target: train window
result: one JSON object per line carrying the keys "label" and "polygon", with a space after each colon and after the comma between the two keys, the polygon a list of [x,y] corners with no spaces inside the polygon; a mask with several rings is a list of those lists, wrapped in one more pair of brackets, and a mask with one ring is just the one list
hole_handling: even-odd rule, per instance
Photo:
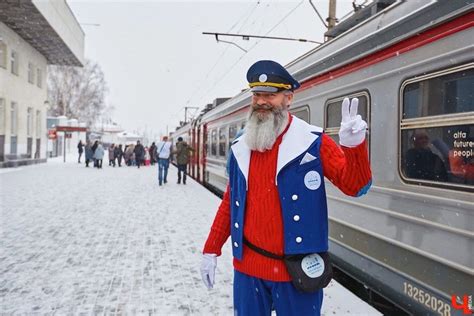
{"label": "train window", "polygon": [[435,184],[461,188],[474,189],[474,63],[466,65],[405,81],[401,88],[401,142],[400,169],[402,177],[406,180],[429,185]]}
{"label": "train window", "polygon": [[341,110],[342,102],[345,97],[353,98],[356,97],[359,99],[358,114],[368,123],[369,129],[369,135],[367,135],[367,142],[369,145],[370,127],[370,119],[368,116],[370,104],[370,97],[367,91],[363,91],[361,92],[355,93],[341,97],[336,98],[326,101],[325,112],[325,124],[324,129],[326,134],[332,138],[337,143],[339,143],[339,138],[338,134],[342,117]]}
{"label": "train window", "polygon": [[219,156],[226,156],[227,142],[226,136],[227,132],[227,127],[221,127],[219,130]]}
{"label": "train window", "polygon": [[406,84],[403,93],[403,111],[402,118],[404,119],[425,117],[429,116],[453,114],[473,111],[474,103],[474,69],[472,68],[440,76],[431,78]]}
{"label": "train window", "polygon": [[228,140],[229,144],[229,148],[230,148],[232,143],[235,139],[237,134],[237,125],[233,124],[229,126],[229,136]]}
{"label": "train window", "polygon": [[211,132],[211,156],[217,156],[217,130],[215,129],[214,128]]}
{"label": "train window", "polygon": [[305,122],[310,123],[310,119],[309,106],[307,105],[293,109],[290,109],[291,114],[305,121]]}

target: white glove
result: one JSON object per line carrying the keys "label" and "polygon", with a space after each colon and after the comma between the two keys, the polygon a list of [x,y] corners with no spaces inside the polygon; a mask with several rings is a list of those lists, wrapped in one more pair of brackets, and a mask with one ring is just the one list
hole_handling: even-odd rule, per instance
{"label": "white glove", "polygon": [[217,264],[217,255],[215,254],[203,254],[203,256],[200,270],[203,282],[208,289],[212,289],[214,284],[215,276],[215,271]]}
{"label": "white glove", "polygon": [[357,113],[358,109],[358,98],[353,98],[349,103],[349,98],[345,98],[342,103],[342,120],[339,132],[339,142],[342,146],[349,147],[355,147],[361,144],[365,139],[367,124]]}

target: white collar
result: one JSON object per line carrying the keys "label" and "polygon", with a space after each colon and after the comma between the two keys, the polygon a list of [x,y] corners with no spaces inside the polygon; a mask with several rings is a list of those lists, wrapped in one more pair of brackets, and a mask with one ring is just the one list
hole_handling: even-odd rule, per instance
{"label": "white collar", "polygon": [[[279,173],[287,164],[307,150],[319,136],[313,133],[315,132],[320,133],[324,130],[319,127],[311,125],[300,119],[292,115],[292,121],[287,131],[283,136],[282,141],[279,147],[275,182],[277,183],[277,177]],[[251,151],[244,139],[245,131],[241,136],[236,139],[231,147],[233,153],[237,161],[238,165],[244,176],[248,185],[248,177]]]}

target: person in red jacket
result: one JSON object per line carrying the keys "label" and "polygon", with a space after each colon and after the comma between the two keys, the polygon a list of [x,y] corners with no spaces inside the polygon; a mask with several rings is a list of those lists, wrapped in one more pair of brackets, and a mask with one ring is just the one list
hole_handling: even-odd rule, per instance
{"label": "person in red jacket", "polygon": [[[300,85],[281,65],[273,61],[264,60],[256,63],[248,69],[247,78],[253,95],[244,133],[233,142],[230,154],[229,183],[216,215],[204,247],[201,268],[201,274],[206,287],[213,288],[217,259],[226,240],[231,236],[234,259],[234,310],[237,315],[270,315],[272,307],[280,315],[320,315],[323,293],[321,288],[304,293],[295,287],[295,282],[282,258],[287,255],[308,254],[320,258],[328,249],[328,223],[324,185],[324,176],[345,193],[351,196],[359,196],[367,192],[371,184],[371,174],[365,139],[367,125],[357,113],[358,99],[344,99],[342,106],[342,120],[339,134],[341,148],[318,127],[309,124],[289,114],[288,109],[293,99],[293,93]],[[314,273],[314,267],[321,264],[316,258],[310,272],[304,271],[307,275]]]}

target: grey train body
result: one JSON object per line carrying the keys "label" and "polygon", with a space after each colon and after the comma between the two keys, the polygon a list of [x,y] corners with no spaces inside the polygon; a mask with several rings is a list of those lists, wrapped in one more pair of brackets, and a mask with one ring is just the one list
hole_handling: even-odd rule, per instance
{"label": "grey train body", "polygon": [[[340,110],[340,103],[345,96],[361,98],[360,111],[369,124],[368,140],[373,179],[372,187],[367,195],[356,199],[344,195],[327,180],[326,185],[329,215],[330,251],[336,267],[409,313],[419,315],[463,315],[462,310],[454,308],[451,302],[452,295],[473,295],[474,179],[472,172],[473,157],[469,158],[469,147],[458,150],[454,146],[474,141],[474,106],[472,97],[474,84],[474,32],[472,27],[473,5],[471,1],[397,1],[383,11],[331,41],[309,52],[287,65],[287,69],[302,83],[302,88],[296,91],[290,112],[316,126],[324,127],[326,133],[336,139],[340,118],[335,113]],[[185,135],[190,140],[195,137],[194,146],[200,146],[190,171],[198,181],[222,192],[227,184],[226,163],[227,150],[235,135],[243,126],[251,96],[249,91],[244,91],[202,115],[195,121],[179,129],[173,134],[173,138]],[[421,175],[421,165],[416,166],[419,175],[411,175],[407,165],[410,149],[421,134],[431,139],[430,147],[441,159],[430,153],[428,157],[436,158],[444,164],[444,173],[433,178]],[[457,104],[458,112],[437,113],[440,104],[449,104],[451,96],[430,91],[429,86],[436,87],[440,82],[455,98],[467,100],[465,104]],[[457,162],[470,164],[471,173],[455,173],[459,169],[449,155],[464,155]],[[420,112],[408,108],[429,94],[429,106],[420,101]],[[434,146],[444,140],[445,146]],[[427,111],[433,115],[419,114]]]}

